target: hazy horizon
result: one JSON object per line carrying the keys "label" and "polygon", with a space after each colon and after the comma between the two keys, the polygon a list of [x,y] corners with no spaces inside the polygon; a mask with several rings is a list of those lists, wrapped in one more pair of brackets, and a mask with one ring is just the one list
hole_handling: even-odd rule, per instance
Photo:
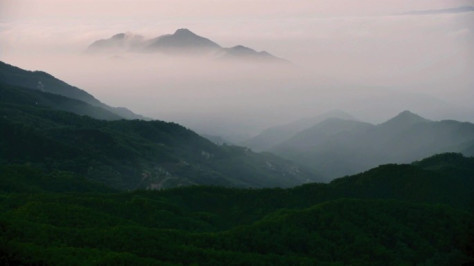
{"label": "hazy horizon", "polygon": [[[474,122],[474,48],[474,12],[468,8],[474,6],[474,1],[321,1],[233,1],[219,2],[207,0],[189,2],[179,1],[79,1],[74,3],[62,1],[2,0],[0,4],[0,60],[25,69],[45,71],[70,84],[85,90],[109,105],[126,107],[138,113],[158,119],[177,122],[206,134],[230,136],[241,139],[255,134],[268,127],[314,116],[327,111],[337,109],[343,110],[362,120],[375,123],[384,121],[407,109],[430,119],[454,119]],[[88,55],[83,52],[93,41],[109,38],[116,33],[131,32],[149,38],[172,33],[179,28],[186,28],[225,47],[243,45],[259,51],[264,50],[274,55],[291,61],[291,65],[279,65],[216,61],[205,58],[194,58],[127,52],[121,53]]]}

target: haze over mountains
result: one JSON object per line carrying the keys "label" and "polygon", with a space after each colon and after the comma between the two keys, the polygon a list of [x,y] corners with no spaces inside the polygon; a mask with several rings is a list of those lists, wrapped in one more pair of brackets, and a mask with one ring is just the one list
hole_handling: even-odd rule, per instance
{"label": "haze over mountains", "polygon": [[334,110],[311,118],[301,119],[287,124],[271,127],[263,131],[256,136],[242,142],[242,144],[246,146],[251,148],[256,151],[265,151],[290,138],[297,133],[319,123],[329,118],[337,118],[349,120],[355,120],[352,116],[342,111],[338,110]]}
{"label": "haze over mountains", "polygon": [[[75,171],[94,179],[102,175],[101,180],[114,183],[116,187],[128,188],[151,187],[161,188],[189,184],[218,184],[230,186],[264,187],[269,186],[290,186],[312,181],[328,181],[341,176],[358,173],[384,163],[405,163],[443,152],[459,152],[469,156],[474,155],[474,124],[452,120],[440,121],[431,121],[408,111],[403,112],[386,122],[376,125],[356,120],[344,111],[334,111],[267,130],[242,144],[257,151],[268,151],[292,161],[286,161],[270,154],[258,154],[244,148],[222,145],[230,142],[218,137],[210,137],[216,145],[181,127],[161,122],[125,122],[107,123],[71,116],[68,122],[63,121],[60,114],[50,114],[45,117],[41,108],[65,111],[98,119],[111,120],[144,118],[124,108],[117,109],[104,104],[86,92],[61,81],[46,73],[26,71],[1,62],[0,82],[2,86],[1,100],[4,105],[4,112],[11,113],[4,122],[11,126],[19,123],[28,128],[33,116],[37,121],[32,124],[44,131],[31,134],[20,127],[17,133],[42,143],[50,143],[50,150],[57,150],[54,154],[46,156],[55,160],[58,167]],[[92,159],[84,149],[71,148],[73,144],[82,143],[83,147],[93,147],[102,141],[113,146],[97,146],[105,159],[94,168],[86,171],[68,167],[67,160],[76,160],[81,157]],[[4,138],[7,154],[15,154],[15,143],[23,142],[14,134]],[[129,155],[127,160],[135,162],[128,166],[120,163],[122,159],[114,157],[116,148]],[[35,149],[27,149],[39,165],[48,165]],[[149,145],[147,155],[131,151]],[[25,160],[23,155],[17,158],[10,156],[7,161]],[[13,112],[13,106],[27,108],[20,112]],[[164,157],[153,158],[166,150],[169,154]],[[65,150],[69,154],[76,154],[69,158],[61,155]],[[65,131],[59,128],[66,126],[72,127]],[[114,169],[115,174],[107,173],[108,169]],[[127,143],[117,147],[112,148],[120,142]],[[239,164],[244,163],[249,166],[241,168]],[[131,126],[129,130],[120,129]],[[148,177],[142,179],[143,173]]]}
{"label": "haze over mountains", "polygon": [[[311,168],[316,171],[327,180],[341,176],[355,173],[366,170],[381,164],[390,163],[404,163],[420,159],[435,154],[445,152],[459,152],[469,156],[473,156],[474,136],[474,124],[466,122],[460,122],[452,120],[434,121],[426,119],[408,111],[404,111],[393,118],[383,123],[375,125],[364,122],[333,117],[298,132],[277,143],[272,142],[275,135],[284,135],[289,131],[284,128],[272,128],[273,134],[268,134],[268,130],[246,143],[250,147],[255,146],[259,151],[261,147],[267,147],[266,150]],[[272,147],[268,147],[267,143],[272,143]]]}
{"label": "haze over mountains", "polygon": [[150,39],[146,39],[142,36],[131,33],[121,33],[114,35],[108,39],[103,39],[93,42],[86,50],[91,53],[106,53],[129,52],[143,52],[154,53],[154,52],[171,55],[192,56],[207,56],[218,59],[232,59],[249,60],[263,62],[278,62],[283,63],[288,61],[276,57],[265,51],[258,52],[250,48],[240,45],[228,48],[225,48],[207,38],[198,35],[192,32],[188,29],[183,28],[177,30],[172,34],[167,34]]}
{"label": "haze over mountains", "polygon": [[[200,185],[215,185],[239,187],[286,187],[320,180],[317,176],[303,167],[270,154],[257,154],[244,147],[215,145],[192,131],[174,123],[137,120],[140,116],[136,115],[130,120],[125,120],[117,110],[102,103],[86,92],[56,79],[47,73],[26,71],[1,62],[0,75],[0,107],[2,115],[0,120],[2,131],[0,161],[8,163],[28,163],[42,168],[69,171],[114,188],[125,190],[138,189],[161,189],[179,186]],[[31,85],[43,84],[39,88]]]}
{"label": "haze over mountains", "polygon": [[474,9],[470,0],[388,1],[360,0],[303,0],[299,1],[131,0],[0,0],[0,265],[363,265],[474,265],[474,49]]}

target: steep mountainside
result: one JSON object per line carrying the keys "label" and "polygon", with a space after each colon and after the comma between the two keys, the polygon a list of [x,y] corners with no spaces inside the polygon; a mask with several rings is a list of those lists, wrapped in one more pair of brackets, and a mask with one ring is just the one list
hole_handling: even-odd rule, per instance
{"label": "steep mountainside", "polygon": [[81,101],[90,105],[104,109],[115,114],[121,118],[128,119],[146,119],[145,117],[138,115],[123,107],[118,108],[109,106],[101,102],[85,91],[70,85],[58,79],[47,73],[40,71],[28,71],[5,63],[0,61],[0,84],[4,84],[54,94]]}
{"label": "steep mountainside", "polygon": [[468,156],[470,146],[474,140],[474,124],[449,120],[441,121],[430,121],[410,112],[405,111],[386,122],[376,126],[356,121],[338,120],[328,120],[301,132],[271,149],[274,153],[317,170],[322,175],[329,180],[343,175],[352,174],[386,163],[404,163],[442,152],[464,152]]}

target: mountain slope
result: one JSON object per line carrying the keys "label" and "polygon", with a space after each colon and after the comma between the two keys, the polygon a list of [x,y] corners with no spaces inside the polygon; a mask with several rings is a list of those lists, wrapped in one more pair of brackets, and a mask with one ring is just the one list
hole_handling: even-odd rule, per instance
{"label": "mountain slope", "polygon": [[[64,170],[72,172],[112,187],[125,190],[141,188],[158,189],[178,186],[203,184],[212,185],[247,187],[271,187],[280,186],[285,187],[318,180],[313,174],[289,162],[270,154],[256,154],[245,148],[230,146],[218,146],[203,138],[195,133],[176,124],[157,121],[124,120],[110,121],[97,120],[87,117],[59,111],[16,98],[11,97],[8,101],[0,101],[1,118],[0,163],[26,163],[49,169]],[[60,96],[44,94],[42,99],[65,100]]]}
{"label": "mountain slope", "polygon": [[142,42],[144,41],[144,37],[142,36],[129,33],[120,33],[115,35],[108,39],[104,39],[98,40],[94,42],[88,47],[87,52],[115,52],[123,50],[132,50],[138,49],[142,47]]}
{"label": "mountain slope", "polygon": [[310,129],[305,130],[270,150],[274,153],[317,170],[320,174],[329,179],[366,170],[381,164],[390,163],[404,163],[442,152],[469,152],[469,145],[474,139],[474,124],[447,120],[443,121],[431,121],[409,112],[405,111],[386,122],[375,126],[353,121],[353,127],[348,126],[348,121],[339,120],[325,121]]}
{"label": "mountain slope", "polygon": [[221,59],[234,59],[251,60],[259,62],[273,62],[288,63],[288,61],[274,56],[265,51],[261,51],[259,52],[255,50],[241,45],[239,45],[229,48],[224,48],[222,54]]}
{"label": "mountain slope", "polygon": [[0,83],[48,93],[59,95],[69,98],[81,101],[93,106],[99,107],[113,113],[122,118],[131,119],[147,119],[144,117],[136,114],[125,108],[119,108],[111,107],[101,102],[85,91],[70,85],[58,79],[47,73],[40,71],[28,71],[5,63],[0,61]]}
{"label": "mountain slope", "polygon": [[271,148],[292,137],[296,134],[321,122],[327,119],[332,118],[338,118],[348,120],[355,120],[353,117],[342,111],[337,110],[325,113],[314,117],[299,120],[286,124],[269,128],[265,130],[256,136],[243,142],[242,144],[256,151],[267,151]]}
{"label": "mountain slope", "polygon": [[0,83],[0,102],[6,104],[19,104],[29,106],[43,107],[70,112],[80,115],[86,115],[97,119],[108,120],[116,120],[123,119],[123,117],[104,109],[100,107],[94,106],[79,100],[68,98],[60,95],[39,91],[37,90],[25,89],[21,87],[7,85]]}

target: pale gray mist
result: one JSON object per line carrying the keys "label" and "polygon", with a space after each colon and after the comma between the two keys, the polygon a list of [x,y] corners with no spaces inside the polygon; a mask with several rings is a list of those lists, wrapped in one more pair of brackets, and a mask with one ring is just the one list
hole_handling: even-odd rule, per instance
{"label": "pale gray mist", "polygon": [[[225,4],[205,0],[186,5],[181,1],[118,1],[116,5],[109,1],[81,1],[81,5],[64,1],[4,0],[0,9],[0,60],[30,70],[43,70],[71,84],[87,91],[109,105],[127,107],[135,112],[157,119],[178,122],[203,134],[221,137],[235,143],[242,143],[267,128],[303,119],[310,119],[331,110],[341,110],[360,120],[375,123],[385,121],[405,109],[433,120],[450,119],[474,122],[474,14],[471,1],[358,1],[357,5],[350,1],[302,1],[298,4],[291,1],[230,1]],[[182,27],[226,49],[242,45],[258,52],[265,51],[290,63],[222,58],[229,50],[220,50],[221,54],[165,53],[140,48],[159,36],[173,33]],[[97,40],[106,39],[120,33],[128,40],[125,44],[107,51],[87,52],[87,48]]]}

